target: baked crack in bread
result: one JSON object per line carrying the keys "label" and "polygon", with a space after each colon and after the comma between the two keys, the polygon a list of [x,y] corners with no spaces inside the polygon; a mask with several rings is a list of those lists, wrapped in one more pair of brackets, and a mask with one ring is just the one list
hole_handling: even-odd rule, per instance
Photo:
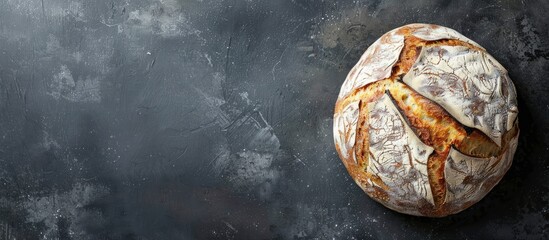
{"label": "baked crack in bread", "polygon": [[518,125],[516,91],[505,69],[479,45],[454,30],[441,26],[426,24],[411,24],[393,30],[385,34],[370,46],[349,73],[341,88],[334,112],[334,137],[336,149],[346,168],[357,184],[372,198],[389,208],[402,213],[420,216],[439,217],[460,212],[480,200],[498,183],[509,168],[516,149],[519,132]]}

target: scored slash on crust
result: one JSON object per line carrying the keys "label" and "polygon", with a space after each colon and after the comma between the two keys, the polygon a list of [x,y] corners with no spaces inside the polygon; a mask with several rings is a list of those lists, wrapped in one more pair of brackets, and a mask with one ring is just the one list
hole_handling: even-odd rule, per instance
{"label": "scored slash on crust", "polygon": [[[336,106],[334,120],[334,135],[338,152],[352,177],[367,193],[388,207],[408,214],[434,216],[443,216],[461,210],[447,204],[462,193],[456,193],[456,183],[445,180],[445,175],[455,174],[445,165],[446,161],[452,162],[452,154],[460,154],[482,161],[489,161],[494,164],[504,157],[510,166],[509,154],[514,153],[518,131],[516,119],[516,107],[511,107],[515,112],[509,113],[505,131],[499,138],[490,137],[471,124],[465,125],[454,117],[456,113],[451,114],[440,105],[440,100],[429,98],[412,87],[403,78],[410,74],[418,58],[426,48],[434,49],[439,46],[462,47],[475,51],[485,52],[482,47],[451,29],[444,28],[440,31],[431,31],[430,36],[425,26],[413,24],[394,30],[384,35],[369,48],[358,63],[351,71],[341,90]],[[406,209],[403,202],[395,202],[388,204],[391,199],[387,194],[391,187],[373,172],[381,173],[378,168],[372,168],[371,158],[377,162],[370,149],[369,123],[371,106],[380,100],[386,95],[390,100],[387,104],[394,106],[401,118],[421,142],[434,148],[427,161],[427,171],[432,200],[431,205],[424,203],[416,213],[413,208]],[[394,50],[399,50],[396,60],[389,56],[382,64],[388,64],[393,67],[376,69],[379,65],[368,68],[365,64],[371,64],[372,60],[367,57],[379,51],[395,55]],[[337,127],[351,127],[353,140],[337,139],[342,134]],[[352,119],[342,120],[339,115],[352,108]],[[515,95],[510,94],[505,100],[516,105]],[[491,189],[498,181],[491,181],[491,184],[483,184],[483,188]],[[492,178],[500,180],[493,176],[497,172],[500,178],[506,170],[490,173]],[[395,47],[379,47],[379,42],[384,42]],[[375,74],[364,75],[365,68]],[[400,205],[400,209],[395,209],[394,204]],[[438,26],[426,25],[430,28],[438,28]],[[473,204],[485,195],[477,194],[479,198]],[[349,81],[360,77],[360,81]],[[351,126],[342,124],[349,121]],[[408,149],[409,161],[412,158]],[[397,43],[402,37],[402,44]],[[496,68],[504,69],[498,64]],[[413,75],[418,71],[414,69]]]}

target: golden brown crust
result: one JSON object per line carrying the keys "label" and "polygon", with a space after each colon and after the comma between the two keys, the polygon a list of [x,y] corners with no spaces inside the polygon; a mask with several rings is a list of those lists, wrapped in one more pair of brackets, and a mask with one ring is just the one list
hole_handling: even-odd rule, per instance
{"label": "golden brown crust", "polygon": [[357,159],[357,163],[361,170],[366,172],[366,167],[368,164],[369,147],[368,140],[368,132],[369,132],[367,124],[368,116],[369,112],[367,110],[367,104],[361,100],[359,103],[359,117],[357,127],[357,133],[355,146],[355,151]]}
{"label": "golden brown crust", "polygon": [[[404,26],[395,33],[404,35],[404,46],[397,61],[392,67],[390,77],[353,89],[351,93],[336,102],[335,112],[339,114],[348,104],[359,102],[359,110],[358,123],[356,129],[356,139],[352,154],[356,155],[356,162],[340,155],[348,171],[355,181],[372,197],[387,206],[388,197],[387,190],[387,185],[377,176],[367,172],[368,161],[371,156],[369,152],[369,137],[367,104],[376,101],[386,92],[390,93],[393,101],[412,129],[423,143],[434,148],[434,152],[429,157],[427,163],[428,176],[434,202],[434,206],[427,203],[419,205],[419,211],[422,215],[438,217],[457,212],[455,207],[445,204],[446,184],[444,173],[446,160],[452,147],[466,155],[482,158],[492,157],[501,158],[508,149],[509,141],[517,136],[519,128],[515,125],[512,130],[505,133],[500,147],[482,132],[476,129],[470,129],[459,122],[439,105],[418,93],[399,79],[411,69],[424,46],[462,46],[477,50],[484,51],[483,49],[470,43],[454,39],[444,39],[432,41],[426,41],[412,35],[413,27]],[[354,75],[358,68],[354,67],[350,75]],[[493,186],[500,179],[494,179],[494,184],[487,184]],[[468,207],[475,202],[462,205]],[[339,154],[340,148],[336,144],[336,148]]]}
{"label": "golden brown crust", "polygon": [[435,150],[429,158],[427,163],[428,175],[436,208],[442,205],[446,191],[443,171],[446,157],[452,144],[459,144],[466,134],[466,132],[462,126],[445,112],[441,107],[429,100],[423,97],[402,83],[396,82],[391,92],[395,101],[408,120],[410,125],[415,131],[418,137],[426,144],[432,146]]}

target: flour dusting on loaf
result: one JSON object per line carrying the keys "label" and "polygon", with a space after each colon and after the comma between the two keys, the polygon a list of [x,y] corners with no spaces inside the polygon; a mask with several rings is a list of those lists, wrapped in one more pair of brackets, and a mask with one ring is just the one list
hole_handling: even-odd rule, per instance
{"label": "flour dusting on loaf", "polygon": [[482,47],[454,30],[440,26],[427,24],[410,24],[388,32],[370,46],[349,73],[341,88],[334,112],[334,138],[337,151],[353,179],[370,197],[393,210],[411,215],[439,217],[457,213],[480,201],[501,179],[511,165],[517,145],[519,132],[518,128],[516,92],[505,68]]}

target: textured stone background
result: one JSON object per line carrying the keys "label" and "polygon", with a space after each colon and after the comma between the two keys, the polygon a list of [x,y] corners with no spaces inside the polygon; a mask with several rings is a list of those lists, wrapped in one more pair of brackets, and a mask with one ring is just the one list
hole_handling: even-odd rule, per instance
{"label": "textured stone background", "polygon": [[[0,5],[0,239],[312,239],[444,239],[449,238],[474,239],[549,238],[549,86],[546,79],[549,74],[549,1],[408,1],[386,0],[361,1],[309,0],[126,0],[122,1],[52,0],[1,0]],[[482,201],[463,213],[442,219],[428,219],[402,215],[388,210],[368,198],[347,174],[334,149],[332,137],[332,111],[341,83],[364,50],[383,33],[396,27],[413,22],[435,23],[453,28],[481,44],[508,69],[519,93],[521,137],[513,166],[499,185]]]}

